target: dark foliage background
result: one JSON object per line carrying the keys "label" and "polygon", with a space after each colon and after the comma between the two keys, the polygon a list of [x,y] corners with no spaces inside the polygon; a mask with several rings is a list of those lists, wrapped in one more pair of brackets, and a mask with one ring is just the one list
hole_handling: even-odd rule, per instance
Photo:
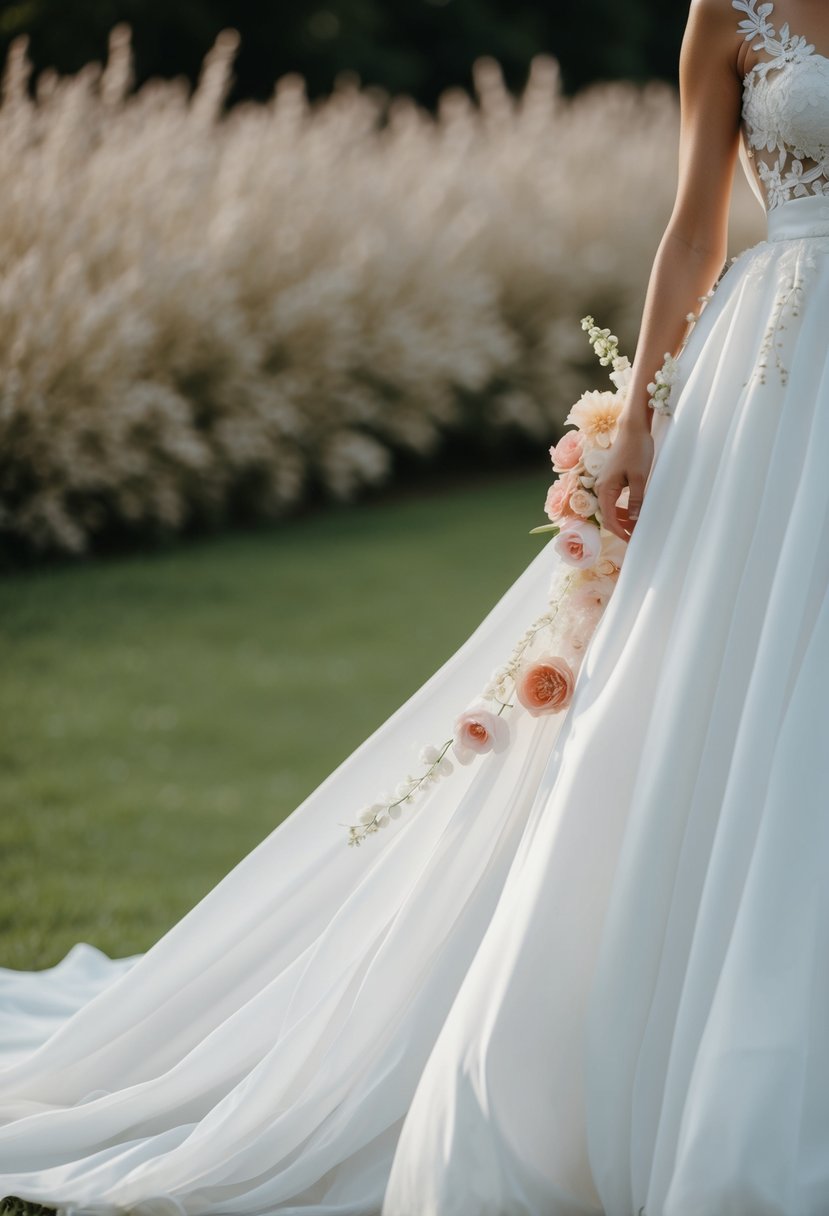
{"label": "dark foliage background", "polygon": [[50,66],[67,73],[104,57],[109,29],[118,22],[128,22],[134,30],[138,83],[152,76],[197,75],[203,57],[221,28],[234,27],[243,35],[232,101],[267,98],[277,77],[292,70],[303,74],[313,97],[329,92],[339,73],[356,73],[364,84],[377,84],[391,93],[408,93],[430,107],[445,87],[471,84],[470,66],[481,54],[498,58],[511,88],[521,89],[531,57],[540,51],[554,54],[562,65],[565,87],[570,93],[597,79],[675,79],[679,46],[688,4],[668,5],[662,0],[548,0],[543,5],[536,0],[306,0],[298,4],[260,0],[59,0],[14,0],[0,4],[0,54],[19,33],[30,36],[30,55],[38,69]]}

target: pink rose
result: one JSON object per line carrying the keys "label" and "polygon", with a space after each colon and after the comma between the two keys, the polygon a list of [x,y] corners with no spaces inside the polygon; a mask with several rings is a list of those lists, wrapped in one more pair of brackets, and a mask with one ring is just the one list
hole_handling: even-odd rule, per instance
{"label": "pink rose", "polygon": [[574,514],[569,505],[570,496],[582,487],[577,475],[572,470],[563,474],[550,486],[545,503],[545,512],[552,521],[556,523],[566,518],[570,518]]}
{"label": "pink rose", "polygon": [[575,675],[570,665],[562,656],[549,656],[535,662],[528,667],[522,675],[516,685],[516,695],[521,704],[525,706],[534,717],[549,713],[556,713],[564,709],[571,701],[575,684]]}
{"label": "pink rose", "polygon": [[598,559],[601,547],[601,537],[599,528],[587,520],[576,518],[564,525],[556,538],[554,545],[556,551],[566,563],[578,567],[588,567],[594,565]]}
{"label": "pink rose", "polygon": [[497,714],[480,707],[473,707],[460,714],[454,725],[453,749],[458,760],[465,764],[470,762],[475,755],[492,751],[497,753],[505,749],[509,741],[509,729],[505,720]]}
{"label": "pink rose", "polygon": [[583,446],[583,437],[580,431],[572,430],[564,434],[557,444],[549,449],[554,471],[563,472],[572,469],[578,464],[582,454]]}

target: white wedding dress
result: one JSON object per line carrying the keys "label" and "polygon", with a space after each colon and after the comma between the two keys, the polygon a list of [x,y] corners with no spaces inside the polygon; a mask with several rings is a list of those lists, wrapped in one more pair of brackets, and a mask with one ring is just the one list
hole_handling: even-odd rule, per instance
{"label": "white wedding dress", "polygon": [[260,1216],[595,1216],[823,1216],[829,1213],[829,431],[829,59],[769,19],[771,4],[734,0],[761,59],[744,81],[744,158],[768,209],[768,238],[731,263],[683,348],[671,414],[654,415],[655,458],[643,509],[611,601],[588,647],[568,711],[536,718],[517,706],[509,748],[456,768],[385,830],[348,849],[343,822],[409,769],[420,746],[440,739],[544,606],[560,560],[548,543],[456,654],[146,956],[114,961],[81,944],[48,973],[0,972],[0,1192],[50,1204],[65,1214]]}

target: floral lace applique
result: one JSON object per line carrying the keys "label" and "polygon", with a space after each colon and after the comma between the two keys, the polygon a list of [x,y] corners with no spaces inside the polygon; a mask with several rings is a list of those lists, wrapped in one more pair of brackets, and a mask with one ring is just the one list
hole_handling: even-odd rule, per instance
{"label": "floral lace applique", "polygon": [[795,323],[800,315],[808,284],[818,265],[814,252],[829,253],[829,239],[819,243],[810,240],[808,248],[797,242],[781,257],[773,244],[762,242],[747,253],[753,254],[751,266],[747,273],[749,279],[767,280],[770,265],[775,262],[777,279],[775,298],[761,342],[756,363],[746,386],[767,384],[770,368],[776,373],[779,384],[785,388],[789,377],[789,356],[797,337],[798,327]]}
{"label": "floral lace applique", "polygon": [[738,28],[746,41],[756,37],[758,41],[751,48],[757,51],[766,51],[772,58],[757,64],[752,71],[763,77],[771,69],[788,62],[797,62],[814,52],[815,48],[802,37],[790,34],[788,23],[782,25],[779,36],[767,18],[773,10],[773,3],[767,2],[755,9],[756,0],[732,0],[734,7],[747,13],[747,17],[740,22]]}
{"label": "floral lace applique", "polygon": [[[797,267],[791,274],[784,276],[781,282],[769,322],[764,334],[754,375],[762,385],[766,383],[766,374],[770,358],[774,359],[775,368],[779,376],[781,385],[785,387],[788,381],[789,371],[783,360],[782,351],[786,343],[787,335],[787,319],[797,319],[804,298],[805,278],[805,268]],[[814,263],[810,263],[809,268],[813,268]]]}
{"label": "floral lace applique", "polygon": [[747,155],[754,163],[757,179],[769,211],[793,197],[829,194],[829,58],[815,53],[815,47],[803,37],[792,33],[787,22],[777,33],[768,18],[774,6],[768,1],[757,6],[757,0],[732,0],[732,6],[747,14],[737,27],[754,49],[769,56],[755,64],[744,77],[742,116]]}
{"label": "floral lace applique", "polygon": [[829,179],[827,179],[827,164],[817,163],[808,169],[804,169],[804,159],[794,155],[794,159],[789,159],[791,154],[788,149],[782,149],[774,162],[757,161],[757,171],[764,189],[768,210],[793,197],[801,197],[810,193],[818,195],[829,195]]}

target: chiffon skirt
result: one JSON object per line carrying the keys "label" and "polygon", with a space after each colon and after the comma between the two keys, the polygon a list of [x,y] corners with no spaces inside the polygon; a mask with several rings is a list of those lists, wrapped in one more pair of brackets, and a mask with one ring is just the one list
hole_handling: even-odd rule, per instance
{"label": "chiffon skirt", "polygon": [[635,1216],[825,1216],[829,1209],[829,583],[829,200],[808,196],[771,211],[768,238],[732,262],[682,352],[672,414],[654,417],[655,458],[641,513],[613,596],[586,653],[569,710],[537,719],[516,707],[509,748],[459,767],[382,832],[349,850],[342,824],[411,769],[422,744],[440,741],[545,604],[560,561],[546,544],[464,645],[273,833],[143,957],[113,961],[82,945],[48,973],[0,972],[0,1191],[81,1213],[370,1216]]}

